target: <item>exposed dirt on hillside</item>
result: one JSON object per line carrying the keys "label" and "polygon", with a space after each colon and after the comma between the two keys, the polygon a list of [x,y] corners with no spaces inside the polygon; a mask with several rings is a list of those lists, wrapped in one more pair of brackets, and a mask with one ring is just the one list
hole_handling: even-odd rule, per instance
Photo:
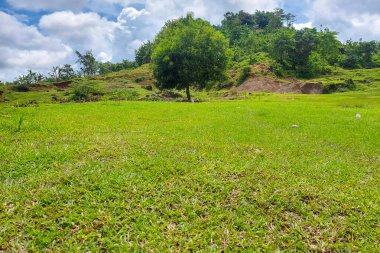
{"label": "exposed dirt on hillside", "polygon": [[305,83],[297,80],[293,80],[279,81],[274,79],[262,77],[255,77],[249,79],[237,88],[238,91],[249,91],[264,92],[281,93],[304,94],[318,94],[322,93],[323,85],[319,83]]}
{"label": "exposed dirt on hillside", "polygon": [[71,81],[64,81],[62,82],[53,83],[55,84],[53,85],[59,89],[65,89],[69,87],[71,83]]}

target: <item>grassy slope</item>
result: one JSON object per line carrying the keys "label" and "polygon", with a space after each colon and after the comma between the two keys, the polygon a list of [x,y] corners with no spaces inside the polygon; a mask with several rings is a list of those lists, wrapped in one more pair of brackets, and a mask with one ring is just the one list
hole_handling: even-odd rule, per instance
{"label": "grassy slope", "polygon": [[325,85],[331,83],[341,83],[348,79],[352,79],[357,86],[359,90],[363,91],[374,92],[380,92],[380,68],[375,69],[364,69],[350,70],[338,69],[334,71],[331,75],[319,77],[311,81],[321,82]]}
{"label": "grassy slope", "polygon": [[[52,103],[52,96],[56,96],[59,100],[69,100],[75,86],[80,85],[84,85],[92,87],[95,89],[104,93],[103,100],[136,100],[144,97],[152,92],[147,91],[144,87],[149,85],[153,85],[153,77],[148,65],[145,65],[137,69],[131,70],[124,70],[112,73],[102,76],[80,78],[74,79],[68,88],[58,88],[53,85],[48,83],[43,85],[39,90],[34,90],[27,92],[14,92],[8,89],[3,93],[3,98],[9,100],[8,105],[18,105],[27,103],[33,99],[39,103]],[[135,81],[139,78],[143,80],[140,83]]]}
{"label": "grassy slope", "polygon": [[[52,103],[52,96],[55,96],[59,100],[67,101],[72,96],[73,88],[77,85],[88,85],[106,94],[102,98],[103,101],[112,100],[136,100],[145,98],[157,92],[154,86],[154,81],[151,70],[149,65],[145,65],[133,70],[125,70],[113,73],[103,76],[99,76],[75,79],[68,89],[60,89],[50,84],[46,84],[46,88],[40,89],[39,91],[23,92],[13,92],[7,89],[2,96],[0,94],[0,104],[3,98],[10,101],[5,104],[12,105],[26,104],[33,99],[39,103]],[[353,79],[359,90],[378,94],[380,91],[380,69],[373,69],[347,70],[337,69],[332,75],[324,76],[310,80],[304,81],[321,82],[326,85],[332,83],[342,83],[348,79]],[[233,98],[239,98],[252,97],[247,93],[237,93],[233,87],[229,90],[194,91],[192,93],[195,98],[205,101],[219,99],[225,96],[226,93],[229,93],[228,97]],[[258,76],[263,76],[268,78],[277,79],[264,65],[254,65],[251,70],[251,75]],[[239,70],[235,70],[230,73],[231,77],[235,84],[237,81]],[[153,91],[146,90],[145,87],[150,85],[153,86]],[[277,80],[286,82],[290,80]],[[142,82],[137,80],[142,78]],[[253,98],[257,95],[253,93]],[[184,91],[181,95],[185,96]]]}
{"label": "grassy slope", "polygon": [[[105,102],[81,104],[42,105],[38,108],[1,107],[0,121],[0,250],[31,251],[51,249],[55,251],[148,250],[159,252],[200,250],[205,251],[270,250],[283,249],[379,252],[379,227],[380,101],[378,93],[350,93],[335,95],[258,95],[244,101],[209,102],[196,104],[153,102]],[[20,131],[16,131],[21,115],[23,119]],[[354,118],[357,113],[363,114],[361,119]],[[291,128],[295,123],[301,128]]]}

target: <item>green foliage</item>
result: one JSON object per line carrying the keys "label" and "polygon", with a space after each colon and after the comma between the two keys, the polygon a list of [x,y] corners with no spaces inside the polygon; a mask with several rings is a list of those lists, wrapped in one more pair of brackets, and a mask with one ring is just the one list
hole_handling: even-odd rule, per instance
{"label": "green foliage", "polygon": [[98,90],[90,86],[86,85],[76,85],[78,86],[74,87],[73,93],[70,99],[76,102],[83,102],[96,101],[100,100],[102,95],[104,95],[104,92]]}
{"label": "green foliage", "polygon": [[285,75],[285,71],[282,65],[278,63],[275,60],[273,63],[269,65],[270,70],[278,77],[283,77]]}
{"label": "green foliage", "polygon": [[372,62],[375,67],[380,67],[380,52],[377,52],[379,53],[373,55],[372,58]]}
{"label": "green foliage", "polygon": [[318,38],[319,40],[317,52],[321,55],[322,64],[322,68],[321,73],[325,75],[328,67],[328,65],[333,66],[337,65],[340,61],[342,56],[340,50],[342,48],[342,44],[341,43],[337,38],[338,33],[333,31],[331,31],[327,28],[325,28],[318,33]]}
{"label": "green foliage", "polygon": [[81,66],[81,72],[83,75],[84,76],[93,76],[97,74],[99,67],[97,62],[94,56],[93,55],[91,49],[83,54],[82,55],[79,51],[75,51],[76,54],[78,58],[77,61]]}
{"label": "green foliage", "polygon": [[273,63],[274,62],[273,60],[268,53],[263,52],[259,52],[252,55],[250,55],[249,59],[249,63],[252,64],[260,64],[269,65]]}
{"label": "green foliage", "polygon": [[228,43],[224,37],[220,32],[215,31],[209,23],[200,19],[194,19],[190,14],[186,17],[168,22],[157,36],[156,39],[152,57],[154,75],[157,80],[157,84],[158,88],[163,89],[171,88],[182,89],[186,88],[189,101],[190,99],[189,86],[204,87],[208,81],[216,81],[225,78],[225,72],[228,61]]}
{"label": "green foliage", "polygon": [[237,81],[239,85],[245,82],[249,76],[251,70],[250,66],[245,66],[242,68]]}
{"label": "green foliage", "polygon": [[243,11],[237,12],[239,13],[227,12],[225,15],[221,26],[217,28],[220,29],[226,37],[230,39],[230,45],[235,45],[239,44],[241,40],[245,38],[247,34],[250,34],[250,32],[260,32],[260,30],[265,30],[266,32],[270,32],[283,27],[285,23],[289,27],[291,27],[294,21],[294,15],[290,14],[291,13],[286,14],[283,9],[275,9],[273,12],[257,11],[253,14],[250,14]]}
{"label": "green foliage", "polygon": [[328,93],[343,92],[357,89],[357,87],[353,80],[351,79],[347,79],[342,83],[343,82],[335,83],[330,83],[324,86],[323,94],[324,93]]}
{"label": "green foliage", "polygon": [[373,61],[375,56],[380,50],[380,46],[379,42],[373,41],[367,42],[363,41],[355,42],[349,39],[344,46],[344,56],[341,63],[341,66],[348,69],[363,68],[372,68],[377,66],[376,62]]}
{"label": "green foliage", "polygon": [[16,132],[17,132],[21,131],[21,127],[23,122],[23,116],[20,116],[18,122],[17,127],[15,131]]}
{"label": "green foliage", "polygon": [[112,94],[109,99],[111,100],[118,101],[126,100],[130,101],[137,100],[138,96],[139,98],[139,93],[135,90],[115,90]]}
{"label": "green foliage", "polygon": [[45,77],[41,74],[30,70],[29,69],[28,74],[18,76],[16,80],[14,82],[12,88],[14,91],[25,92],[29,91],[29,90],[37,84],[44,81],[45,79]]}
{"label": "green foliage", "polygon": [[106,63],[98,62],[97,63],[99,70],[99,75],[104,75],[112,72],[116,72],[127,69],[133,69],[137,67],[136,63],[125,59],[122,62],[118,63],[104,62]]}
{"label": "green foliage", "polygon": [[274,35],[273,42],[272,40],[271,46],[270,53],[273,59],[275,60],[281,65],[285,68],[291,69],[293,60],[292,56],[296,48],[295,30],[283,29],[279,29]]}
{"label": "green foliage", "polygon": [[49,74],[49,77],[48,81],[65,81],[70,80],[76,77],[78,77],[77,76],[74,70],[70,64],[66,64],[62,66],[53,66]]}
{"label": "green foliage", "polygon": [[145,80],[145,77],[139,77],[135,79],[134,78],[134,82],[139,83]]}
{"label": "green foliage", "polygon": [[149,41],[147,42],[142,44],[135,52],[135,61],[138,66],[142,66],[143,65],[151,62],[151,59],[153,47],[153,43]]}

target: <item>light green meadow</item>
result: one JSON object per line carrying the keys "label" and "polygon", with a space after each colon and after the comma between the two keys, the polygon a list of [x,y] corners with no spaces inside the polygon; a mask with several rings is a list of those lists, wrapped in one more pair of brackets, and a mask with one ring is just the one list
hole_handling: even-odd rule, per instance
{"label": "light green meadow", "polygon": [[172,252],[301,251],[380,252],[380,197],[380,93],[349,93],[330,95],[257,95],[245,100],[196,103],[154,102],[103,102],[79,104],[42,104],[38,107],[17,108],[4,104],[0,106],[0,252],[105,252]]}

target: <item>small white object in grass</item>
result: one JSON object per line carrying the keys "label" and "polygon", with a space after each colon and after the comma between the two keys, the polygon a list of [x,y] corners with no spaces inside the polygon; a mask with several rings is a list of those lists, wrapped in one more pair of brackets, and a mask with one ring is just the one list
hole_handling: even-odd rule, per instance
{"label": "small white object in grass", "polygon": [[357,119],[362,118],[362,115],[360,114],[356,114],[356,118],[359,118]]}
{"label": "small white object in grass", "polygon": [[300,126],[298,125],[292,125],[292,128],[300,128]]}

